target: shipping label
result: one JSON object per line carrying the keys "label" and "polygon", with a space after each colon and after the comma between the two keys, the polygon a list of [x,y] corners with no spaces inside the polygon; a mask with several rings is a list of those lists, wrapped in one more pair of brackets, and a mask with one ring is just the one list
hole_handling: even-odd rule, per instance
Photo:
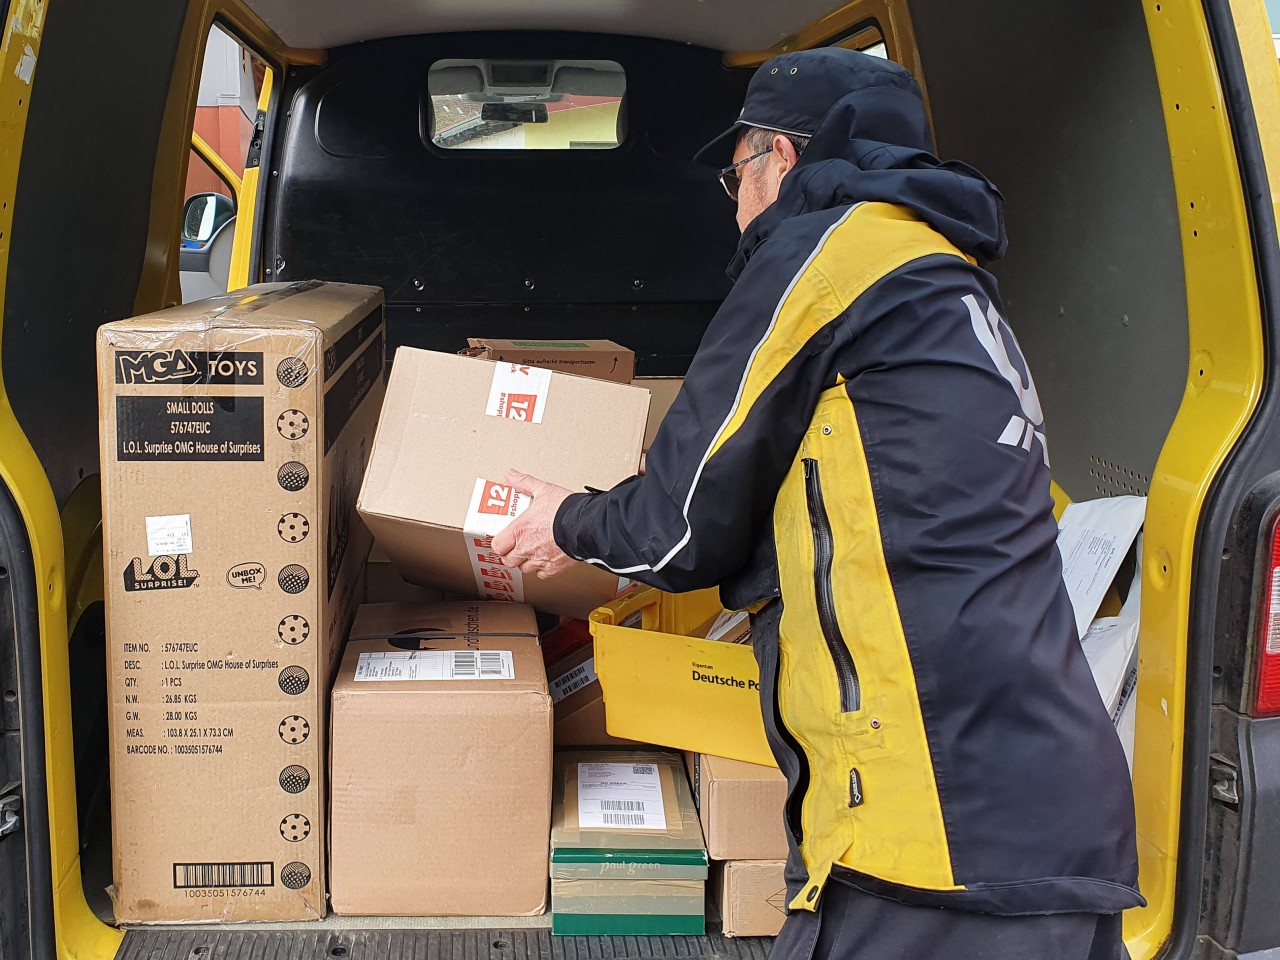
{"label": "shipping label", "polygon": [[264,461],[264,400],[260,397],[196,396],[121,396],[116,398],[117,460],[125,461]]}
{"label": "shipping label", "polygon": [[190,514],[177,515],[146,517],[145,522],[149,556],[189,554],[193,553],[193,541]]}
{"label": "shipping label", "polygon": [[553,703],[557,703],[599,679],[595,669],[595,660],[593,656],[550,682],[550,691]]}
{"label": "shipping label", "polygon": [[526,510],[531,500],[508,485],[477,477],[464,525],[464,535],[478,593],[485,599],[524,602],[522,573],[517,569],[505,566],[502,561],[492,550],[492,538]]}
{"label": "shipping label", "polygon": [[537,424],[543,421],[552,374],[550,370],[514,363],[496,363],[486,410],[487,415]]}
{"label": "shipping label", "polygon": [[408,651],[395,650],[360,653],[354,676],[355,681],[441,681],[464,680],[514,680],[515,675],[512,651],[501,650],[468,650],[452,651],[430,650]]}
{"label": "shipping label", "polygon": [[667,828],[660,776],[657,765],[652,763],[603,763],[587,762],[578,764],[579,829],[620,829],[663,830]]}

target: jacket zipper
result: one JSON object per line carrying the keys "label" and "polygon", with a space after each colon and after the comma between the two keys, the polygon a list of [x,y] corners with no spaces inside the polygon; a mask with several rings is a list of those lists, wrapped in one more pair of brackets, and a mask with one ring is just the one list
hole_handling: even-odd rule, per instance
{"label": "jacket zipper", "polygon": [[834,551],[834,542],[820,482],[818,461],[806,457],[803,461],[805,475],[806,497],[814,545],[814,570],[815,594],[819,623],[834,664],[840,690],[841,711],[845,713],[856,712],[861,707],[861,690],[855,663],[843,637],[836,615],[831,576]]}

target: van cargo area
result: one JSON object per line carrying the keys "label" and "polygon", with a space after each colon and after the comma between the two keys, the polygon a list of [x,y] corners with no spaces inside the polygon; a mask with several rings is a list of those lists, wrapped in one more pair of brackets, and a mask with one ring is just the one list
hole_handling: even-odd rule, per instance
{"label": "van cargo area", "polygon": [[[725,937],[713,919],[704,936],[552,936],[551,917],[338,917],[270,923],[118,927],[111,905],[112,853],[95,340],[100,325],[179,302],[176,235],[205,39],[215,20],[271,61],[237,215],[252,231],[231,262],[249,282],[333,281],[383,289],[387,366],[400,346],[457,354],[471,339],[608,340],[632,350],[637,378],[681,378],[730,285],[723,271],[738,242],[732,205],[694,151],[736,119],[752,67],[789,46],[879,44],[922,81],[940,156],[974,164],[1004,193],[1010,253],[991,267],[1043,401],[1056,504],[1126,494],[1147,496],[1134,776],[1142,892],[1150,905],[1124,915],[1133,960],[1233,957],[1280,946],[1277,755],[1280,727],[1253,714],[1252,609],[1261,514],[1280,489],[1273,296],[1280,293],[1264,148],[1276,169],[1280,132],[1253,124],[1248,81],[1275,58],[1234,26],[1262,18],[1255,0],[986,0],[887,0],[776,2],[657,3],[649,19],[617,9],[449,4],[434,13],[389,3],[387,14],[335,2],[57,0],[11,7],[35,20],[27,41],[35,82],[11,110],[27,124],[18,157],[0,154],[0,184],[14,182],[6,249],[0,429],[11,408],[18,429],[0,433],[0,479],[0,786],[23,784],[25,834],[0,839],[0,886],[27,884],[29,903],[10,919],[0,895],[0,958],[25,955],[29,908],[33,957],[148,960],[422,957],[480,960],[766,960],[769,939]],[[626,76],[611,145],[573,150],[456,150],[433,137],[428,76],[433,63],[485,59],[614,62]],[[1275,82],[1253,98],[1257,110],[1280,110]],[[108,110],[91,93],[107,85],[127,108]],[[233,810],[195,828],[237,831]],[[13,74],[25,39],[16,36],[6,72]]]}

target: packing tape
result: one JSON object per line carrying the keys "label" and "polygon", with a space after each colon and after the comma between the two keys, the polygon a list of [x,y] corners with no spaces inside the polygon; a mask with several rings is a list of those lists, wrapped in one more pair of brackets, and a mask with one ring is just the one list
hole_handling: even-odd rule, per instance
{"label": "packing tape", "polygon": [[509,485],[477,477],[463,528],[463,532],[478,594],[485,599],[524,602],[522,573],[517,569],[505,566],[502,561],[492,550],[492,538],[526,510],[532,500]]}

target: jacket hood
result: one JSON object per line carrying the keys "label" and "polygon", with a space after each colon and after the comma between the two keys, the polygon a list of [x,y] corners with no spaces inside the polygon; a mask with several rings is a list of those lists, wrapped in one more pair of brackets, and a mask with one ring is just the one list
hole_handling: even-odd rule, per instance
{"label": "jacket hood", "polygon": [[784,221],[799,215],[867,201],[887,202],[908,207],[965,254],[983,263],[999,259],[1007,249],[1002,195],[977,169],[957,161],[941,161],[931,153],[922,99],[914,79],[898,66],[889,63],[877,79],[845,95],[826,112],[795,167],[783,178],[777,199],[746,227],[727,273],[735,280],[756,248]]}

